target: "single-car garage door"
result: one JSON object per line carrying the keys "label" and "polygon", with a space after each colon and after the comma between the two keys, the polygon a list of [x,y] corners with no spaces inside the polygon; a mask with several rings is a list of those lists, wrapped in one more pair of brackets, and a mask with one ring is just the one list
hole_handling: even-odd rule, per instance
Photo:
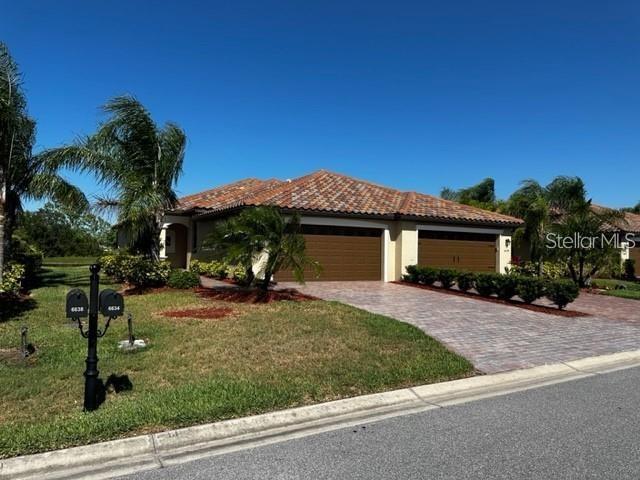
{"label": "single-car garage door", "polygon": [[432,231],[420,230],[419,234],[418,247],[418,264],[440,268],[450,268],[475,272],[496,272],[496,236],[490,234]]}
{"label": "single-car garage door", "polygon": [[[307,255],[321,264],[322,270],[317,278],[313,269],[305,269],[305,281],[325,281],[382,280],[382,229],[377,229],[304,225],[302,229],[306,244]],[[290,281],[295,279],[291,271],[284,271],[276,274],[276,281]]]}

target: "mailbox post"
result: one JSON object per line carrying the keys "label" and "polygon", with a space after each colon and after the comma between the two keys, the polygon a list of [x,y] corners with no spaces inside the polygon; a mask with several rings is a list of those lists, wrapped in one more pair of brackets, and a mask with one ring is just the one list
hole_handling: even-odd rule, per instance
{"label": "mailbox post", "polygon": [[99,372],[97,368],[98,362],[97,349],[98,327],[98,305],[99,273],[100,267],[96,264],[91,264],[90,269],[91,274],[90,279],[89,312],[88,339],[88,348],[86,362],[86,369],[84,373],[85,378],[84,409],[87,411],[92,411],[98,408],[98,381]]}
{"label": "mailbox post", "polygon": [[[111,320],[124,314],[124,302],[121,294],[109,289],[99,292],[99,265],[94,264],[89,267],[91,273],[89,297],[88,301],[86,295],[81,289],[73,289],[67,295],[66,311],[67,317],[77,320],[81,335],[88,340],[88,345],[86,361],[86,368],[85,373],[84,411],[92,411],[98,408],[98,397],[100,384],[98,367],[97,340],[106,334]],[[98,326],[98,316],[100,312],[107,318],[104,329],[100,330]],[[88,330],[85,332],[81,318],[88,317]]]}

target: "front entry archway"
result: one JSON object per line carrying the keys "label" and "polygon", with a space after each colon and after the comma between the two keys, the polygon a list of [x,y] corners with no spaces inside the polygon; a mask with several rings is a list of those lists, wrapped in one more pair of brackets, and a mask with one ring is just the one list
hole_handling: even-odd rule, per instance
{"label": "front entry archway", "polygon": [[187,245],[188,229],[184,225],[178,224],[172,224],[167,227],[165,235],[165,254],[167,259],[174,268],[186,268],[187,264]]}

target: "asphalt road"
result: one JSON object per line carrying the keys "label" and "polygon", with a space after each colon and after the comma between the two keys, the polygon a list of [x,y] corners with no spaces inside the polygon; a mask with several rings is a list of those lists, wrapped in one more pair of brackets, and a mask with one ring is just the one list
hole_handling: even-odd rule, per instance
{"label": "asphalt road", "polygon": [[385,479],[636,479],[640,478],[640,367],[589,378],[386,420],[195,461],[122,478],[140,480],[187,479],[191,480],[230,479]]}

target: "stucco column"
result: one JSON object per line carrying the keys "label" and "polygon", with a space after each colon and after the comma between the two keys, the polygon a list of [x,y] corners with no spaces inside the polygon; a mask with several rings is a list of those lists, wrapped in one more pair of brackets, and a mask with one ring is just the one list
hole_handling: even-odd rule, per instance
{"label": "stucco column", "polygon": [[621,263],[623,263],[630,258],[630,246],[628,242],[622,242],[620,243],[621,247]]}
{"label": "stucco column", "polygon": [[167,227],[168,226],[164,225],[161,230],[159,235],[160,241],[160,259],[166,259],[167,257],[165,244],[166,240],[166,233]]}
{"label": "stucco column", "polygon": [[406,267],[410,265],[414,265],[418,263],[418,232],[416,228],[416,224],[411,222],[400,222],[399,229],[396,239],[395,250],[396,255],[395,276],[394,280],[399,280],[406,272]]}
{"label": "stucco column", "polygon": [[512,256],[511,250],[512,244],[512,239],[511,235],[501,235],[503,234],[497,236],[496,243],[496,271],[499,273],[506,273],[507,269],[510,265]]}

